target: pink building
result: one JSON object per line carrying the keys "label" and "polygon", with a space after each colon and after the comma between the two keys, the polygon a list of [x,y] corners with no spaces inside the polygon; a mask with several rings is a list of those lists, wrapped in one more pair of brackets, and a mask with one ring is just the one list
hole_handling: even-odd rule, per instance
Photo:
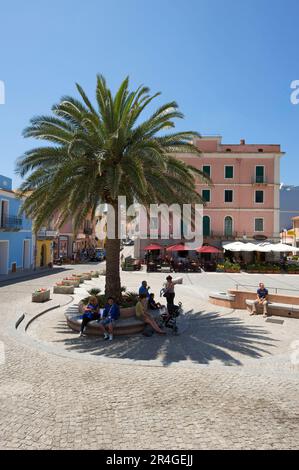
{"label": "pink building", "polygon": [[206,202],[204,210],[203,233],[206,241],[211,242],[235,239],[260,239],[267,238],[278,241],[280,237],[279,216],[280,158],[283,154],[280,149],[280,145],[268,145],[246,144],[244,139],[238,144],[222,144],[221,137],[201,137],[195,143],[202,153],[200,159],[194,155],[186,156],[179,156],[185,161],[199,168],[209,175],[213,183],[213,186],[198,184],[198,190],[202,195]]}
{"label": "pink building", "polygon": [[[268,239],[279,242],[280,236],[279,218],[280,202],[279,194],[280,182],[280,158],[283,154],[279,145],[247,144],[242,139],[239,144],[222,144],[220,136],[206,137],[196,139],[195,144],[202,153],[200,157],[190,154],[176,155],[182,160],[204,171],[212,180],[212,185],[198,183],[198,190],[207,203],[204,208],[203,227],[204,243],[221,246],[223,242],[235,239],[239,240]],[[143,256],[144,240],[137,244],[141,256]],[[164,240],[162,244],[167,244]]]}

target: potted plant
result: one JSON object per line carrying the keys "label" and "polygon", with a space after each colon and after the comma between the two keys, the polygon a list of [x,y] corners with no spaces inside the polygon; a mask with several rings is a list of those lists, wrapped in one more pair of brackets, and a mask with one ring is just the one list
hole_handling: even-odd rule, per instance
{"label": "potted plant", "polygon": [[58,294],[73,294],[74,292],[74,286],[71,286],[63,285],[63,283],[56,283],[56,284],[53,289],[53,293]]}
{"label": "potted plant", "polygon": [[32,302],[44,302],[50,300],[50,290],[45,288],[39,288],[41,289],[36,289],[32,294]]}

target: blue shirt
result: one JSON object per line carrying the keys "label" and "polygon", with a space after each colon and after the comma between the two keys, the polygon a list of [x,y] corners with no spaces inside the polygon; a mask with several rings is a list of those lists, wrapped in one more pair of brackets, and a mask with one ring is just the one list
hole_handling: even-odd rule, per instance
{"label": "blue shirt", "polygon": [[117,320],[119,317],[120,313],[119,306],[116,304],[111,304],[113,305],[107,304],[106,305],[103,312],[103,318],[105,318],[109,317],[113,320]]}
{"label": "blue shirt", "polygon": [[145,294],[148,299],[150,295],[147,287],[141,286],[139,289],[139,295],[144,294]]}
{"label": "blue shirt", "polygon": [[268,290],[266,288],[262,289],[259,288],[257,291],[257,294],[260,299],[264,299],[268,294]]}
{"label": "blue shirt", "polygon": [[95,312],[96,314],[99,306],[97,305],[99,304],[94,305],[90,303],[86,306],[86,309],[91,309],[89,310],[85,310],[84,316],[89,318],[92,319],[94,318]]}

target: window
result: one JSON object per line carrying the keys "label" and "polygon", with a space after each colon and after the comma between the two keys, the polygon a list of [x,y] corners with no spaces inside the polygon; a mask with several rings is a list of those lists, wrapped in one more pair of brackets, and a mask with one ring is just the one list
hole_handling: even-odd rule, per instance
{"label": "window", "polygon": [[205,202],[210,202],[211,198],[210,189],[203,189],[202,192],[202,197]]}
{"label": "window", "polygon": [[233,202],[233,190],[225,190],[224,193],[224,201],[227,203]]}
{"label": "window", "polygon": [[264,222],[263,218],[256,218],[255,221],[255,232],[263,232],[264,230]]}
{"label": "window", "polygon": [[231,149],[230,148],[226,148],[226,152],[231,152]]}
{"label": "window", "polygon": [[232,236],[233,232],[233,221],[231,216],[226,216],[224,220],[224,233],[226,237]]}
{"label": "window", "polygon": [[211,233],[210,226],[210,217],[208,216],[203,216],[203,236],[205,237],[210,236],[210,231]]}
{"label": "window", "polygon": [[264,191],[260,190],[256,190],[258,191],[255,191],[255,203],[263,203],[264,201]]}
{"label": "window", "polygon": [[232,166],[225,166],[225,178],[228,179],[232,179],[234,176],[234,167]]}
{"label": "window", "polygon": [[256,172],[255,179],[256,183],[263,183],[264,181],[264,166],[256,166]]}
{"label": "window", "polygon": [[211,166],[209,165],[203,165],[202,170],[204,174],[210,178],[211,176]]}

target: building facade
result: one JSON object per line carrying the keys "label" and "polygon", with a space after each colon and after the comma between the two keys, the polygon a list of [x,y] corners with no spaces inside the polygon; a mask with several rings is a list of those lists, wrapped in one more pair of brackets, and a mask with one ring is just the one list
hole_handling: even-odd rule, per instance
{"label": "building facade", "polygon": [[241,240],[263,239],[280,240],[280,226],[279,222],[280,204],[279,194],[280,182],[280,158],[282,154],[279,145],[261,145],[247,144],[241,139],[240,144],[226,145],[221,143],[221,137],[205,137],[197,140],[195,144],[202,153],[200,158],[195,156],[180,157],[185,161],[199,168],[205,173],[209,175],[213,183],[210,188],[207,184],[197,183],[198,190],[206,202],[204,209],[203,228],[203,234],[205,241],[215,243],[234,239]]}
{"label": "building facade", "polygon": [[[223,243],[233,240],[265,240],[280,241],[280,159],[283,154],[279,145],[248,144],[242,139],[239,144],[223,144],[220,136],[199,138],[194,142],[201,153],[200,157],[194,154],[179,154],[177,157],[203,171],[212,181],[211,185],[197,181],[197,189],[205,201],[203,212],[203,242],[221,247]],[[143,249],[149,240],[138,240],[136,247],[141,256],[145,255]],[[164,239],[163,244],[167,244]]]}
{"label": "building facade", "polygon": [[299,216],[294,216],[292,220],[293,224],[293,231],[292,229],[293,235],[293,241],[292,245],[298,248],[299,246]]}
{"label": "building facade", "polygon": [[25,217],[18,214],[22,201],[18,199],[16,194],[12,189],[12,180],[4,176],[0,175],[0,275],[6,275],[11,272],[14,272],[26,269],[31,269],[33,266],[33,259],[34,253],[32,231],[32,222]]}

